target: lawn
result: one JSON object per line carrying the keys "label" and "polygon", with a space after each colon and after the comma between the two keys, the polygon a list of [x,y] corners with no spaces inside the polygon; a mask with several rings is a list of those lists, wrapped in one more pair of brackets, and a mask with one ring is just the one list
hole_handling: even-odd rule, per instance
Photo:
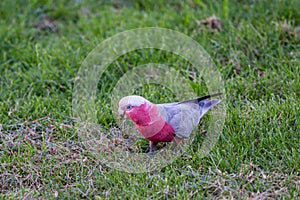
{"label": "lawn", "polygon": [[[92,198],[97,199],[220,199],[226,198],[243,199],[296,199],[300,198],[300,45],[300,0],[283,1],[251,1],[243,2],[231,0],[215,1],[202,0],[174,1],[127,0],[99,1],[61,1],[54,3],[50,1],[11,1],[5,0],[0,2],[0,195],[1,199],[70,199]],[[225,123],[216,143],[207,156],[203,157],[196,150],[204,136],[196,135],[189,148],[166,166],[143,173],[130,173],[112,168],[92,153],[93,150],[83,144],[78,129],[78,120],[72,110],[74,99],[74,85],[78,79],[77,74],[89,53],[105,40],[127,30],[146,27],[160,27],[174,30],[187,35],[197,42],[207,51],[219,72],[224,83],[223,105],[226,109]],[[139,49],[118,57],[98,79],[96,99],[92,108],[96,113],[97,122],[103,129],[108,130],[117,125],[117,121],[114,117],[115,107],[111,105],[110,95],[124,72],[128,72],[136,67],[150,63],[164,63],[176,70],[185,78],[197,96],[207,95],[208,87],[203,80],[192,78],[191,64],[180,56],[157,49]],[[170,88],[149,84],[134,89],[132,93],[143,95],[153,102],[165,102],[187,100],[175,96]],[[132,148],[144,153],[147,141],[139,139]],[[206,115],[201,124],[201,131],[205,133],[212,115]],[[213,21],[211,16],[217,16]]]}

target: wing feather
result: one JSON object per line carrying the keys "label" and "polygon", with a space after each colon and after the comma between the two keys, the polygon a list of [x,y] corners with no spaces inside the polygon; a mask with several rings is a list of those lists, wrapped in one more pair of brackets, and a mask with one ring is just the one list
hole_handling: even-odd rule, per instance
{"label": "wing feather", "polygon": [[203,115],[203,114],[199,105],[199,102],[212,97],[219,96],[221,95],[221,93],[217,93],[215,94],[189,100],[178,102],[173,103],[157,104],[158,107],[165,121],[171,125],[174,129],[175,133],[178,137],[185,138],[189,137],[193,130],[199,123],[200,120]]}
{"label": "wing feather", "polygon": [[174,129],[175,133],[178,137],[185,138],[189,137],[192,131],[198,124],[200,120],[200,108],[198,104],[199,103],[187,103],[183,104],[179,103],[172,103],[170,104],[159,104],[158,106],[165,121],[171,125]]}

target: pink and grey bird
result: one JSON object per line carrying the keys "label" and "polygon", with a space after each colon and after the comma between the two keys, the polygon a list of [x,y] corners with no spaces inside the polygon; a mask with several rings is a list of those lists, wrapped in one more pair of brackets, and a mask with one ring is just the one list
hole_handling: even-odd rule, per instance
{"label": "pink and grey bird", "polygon": [[149,153],[153,153],[156,146],[159,142],[169,142],[174,141],[178,145],[184,138],[188,138],[192,132],[198,125],[202,116],[222,101],[218,99],[214,99],[210,100],[211,97],[219,96],[219,94],[209,95],[199,98],[180,102],[159,104],[155,104],[140,96],[133,95],[122,98],[119,102],[119,107],[118,112],[121,117],[129,118],[134,122],[137,129],[141,135],[150,141],[150,149]]}

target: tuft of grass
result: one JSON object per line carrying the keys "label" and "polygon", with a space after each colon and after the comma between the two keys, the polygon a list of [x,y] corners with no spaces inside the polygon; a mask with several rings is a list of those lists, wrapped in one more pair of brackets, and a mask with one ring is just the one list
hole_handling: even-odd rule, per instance
{"label": "tuft of grass", "polygon": [[[29,198],[62,199],[66,198],[155,199],[200,199],[207,198],[222,199],[226,198],[249,199],[281,198],[296,199],[300,197],[300,151],[299,147],[300,135],[300,99],[300,39],[297,31],[300,25],[300,1],[296,0],[271,2],[265,1],[247,1],[225,0],[221,2],[201,0],[175,1],[76,1],[11,1],[5,0],[0,2],[0,174],[0,197],[4,199]],[[112,169],[97,160],[90,150],[81,144],[71,112],[73,86],[76,74],[82,62],[89,52],[105,39],[128,29],[153,26],[168,28],[184,33],[196,40],[209,54],[216,64],[225,82],[227,114],[225,126],[217,144],[206,158],[201,158],[194,149],[204,136],[196,136],[191,148],[169,165],[159,170],[138,174],[132,174]],[[108,95],[124,73],[137,66],[149,63],[165,63],[177,70],[189,80],[190,85],[199,96],[206,94],[206,85],[199,80],[195,82],[188,62],[178,56],[156,50],[138,50],[122,56],[111,65],[98,83],[97,98],[97,115],[99,123],[108,128],[116,124]],[[177,99],[168,88],[164,88],[149,84],[143,87],[139,87],[132,93],[144,95],[154,102],[169,102]],[[221,31],[213,31],[197,22],[214,15],[221,19],[223,24]],[[136,143],[142,147],[146,144],[142,139]],[[201,129],[205,129],[208,116],[204,120]]]}

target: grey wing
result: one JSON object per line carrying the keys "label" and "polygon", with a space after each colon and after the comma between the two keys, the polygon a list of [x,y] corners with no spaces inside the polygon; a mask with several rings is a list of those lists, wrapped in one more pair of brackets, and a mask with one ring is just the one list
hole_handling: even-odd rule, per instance
{"label": "grey wing", "polygon": [[197,102],[182,103],[178,103],[159,104],[156,106],[158,106],[165,121],[169,123],[174,129],[177,136],[181,138],[185,138],[189,137],[193,130],[198,124],[200,120],[201,114],[200,108]]}

